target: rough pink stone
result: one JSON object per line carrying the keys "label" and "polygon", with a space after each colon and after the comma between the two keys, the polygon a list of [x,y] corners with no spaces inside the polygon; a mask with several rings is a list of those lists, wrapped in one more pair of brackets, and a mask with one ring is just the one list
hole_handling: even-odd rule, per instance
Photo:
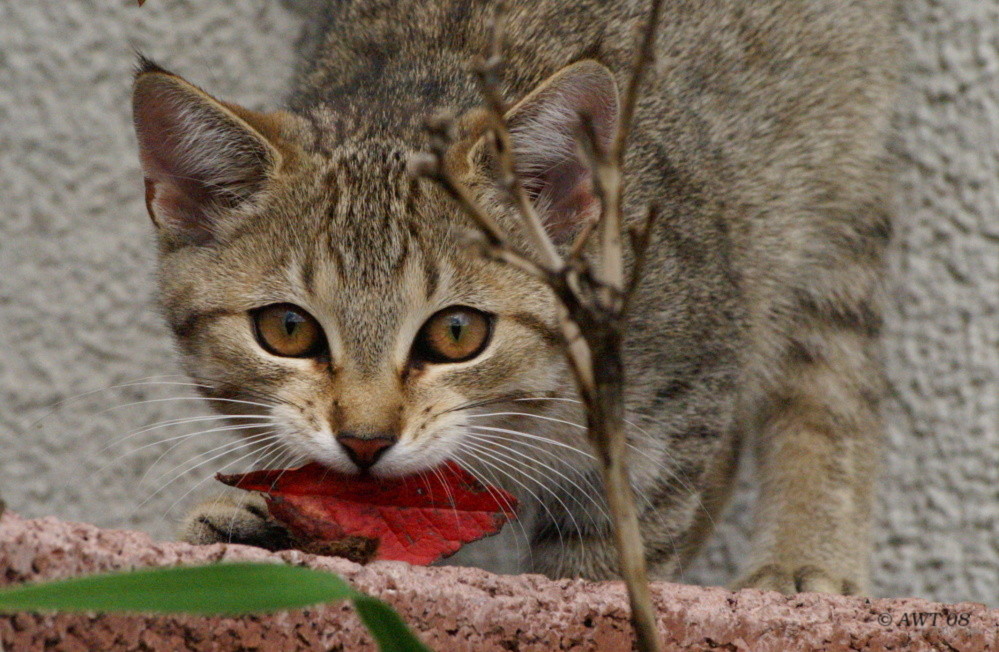
{"label": "rough pink stone", "polygon": [[[500,576],[476,569],[413,567],[401,562],[376,562],[363,567],[341,559],[320,557],[291,551],[274,554],[241,545],[194,546],[154,541],[138,532],[102,530],[90,525],[47,519],[27,520],[8,512],[0,521],[0,578],[7,584],[128,568],[242,560],[278,560],[336,572],[361,589],[389,601],[432,648],[446,652],[504,650],[628,650],[632,641],[624,592],[620,583],[594,583],[577,580],[552,581],[536,575]],[[999,650],[999,610],[972,603],[946,605],[918,599],[868,599],[806,594],[790,596],[752,590],[735,593],[721,589],[657,583],[653,589],[666,649],[754,651],[813,650]],[[0,615],[0,637],[6,650],[220,650],[375,649],[365,630],[346,603],[270,615],[227,618],[58,614]],[[936,626],[900,623],[907,613],[939,613]],[[947,625],[947,615],[967,614],[967,625]]]}

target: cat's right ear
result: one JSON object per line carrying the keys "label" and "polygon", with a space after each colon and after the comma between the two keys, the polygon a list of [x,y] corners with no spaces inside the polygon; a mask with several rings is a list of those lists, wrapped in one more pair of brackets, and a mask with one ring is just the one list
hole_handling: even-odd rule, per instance
{"label": "cat's right ear", "polygon": [[[515,168],[550,235],[557,244],[567,244],[585,221],[596,219],[600,211],[600,203],[593,186],[589,165],[578,154],[577,138],[584,116],[589,118],[599,145],[605,149],[609,146],[618,122],[619,102],[615,78],[608,68],[594,60],[582,60],[565,67],[547,79],[508,111],[505,117],[509,129]],[[488,138],[481,137],[488,122],[481,110],[474,110],[464,117],[459,129],[470,132],[463,142],[473,143],[463,152],[459,149],[451,156],[456,175],[495,167]],[[495,176],[495,172],[486,172],[487,176]]]}
{"label": "cat's right ear", "polygon": [[143,58],[136,73],[133,94],[133,114],[146,190],[146,203],[150,216],[162,235],[181,242],[196,244],[209,244],[217,234],[219,222],[225,215],[257,193],[281,162],[281,154],[251,122],[266,122],[266,116],[216,100],[192,84]]}

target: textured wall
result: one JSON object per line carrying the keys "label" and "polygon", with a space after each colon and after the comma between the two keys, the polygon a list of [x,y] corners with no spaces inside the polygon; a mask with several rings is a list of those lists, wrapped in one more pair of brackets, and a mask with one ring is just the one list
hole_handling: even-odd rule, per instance
{"label": "textured wall", "polygon": [[[219,95],[260,109],[280,99],[294,64],[294,45],[311,2],[151,0],[140,10],[123,1],[0,2],[0,353],[0,492],[15,509],[27,515],[55,514],[107,526],[136,527],[167,537],[184,503],[207,487],[205,481],[228,457],[213,459],[231,439],[221,432],[149,444],[222,425],[199,420],[126,436],[158,422],[208,414],[179,382],[166,333],[156,315],[152,295],[151,231],[145,216],[129,118],[130,48],[139,48]],[[877,511],[875,571],[876,591],[884,595],[917,595],[943,601],[976,600],[999,605],[999,131],[999,2],[995,0],[910,0],[905,3],[905,35],[913,55],[898,119],[901,187],[893,285],[886,348],[894,394],[887,410],[890,435]],[[721,583],[745,551],[747,485],[715,541],[687,579]],[[156,375],[157,384],[135,382]]]}

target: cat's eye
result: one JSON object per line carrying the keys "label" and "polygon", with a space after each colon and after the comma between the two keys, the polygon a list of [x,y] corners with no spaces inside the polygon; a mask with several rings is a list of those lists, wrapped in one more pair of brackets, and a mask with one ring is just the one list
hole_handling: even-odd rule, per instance
{"label": "cat's eye", "polygon": [[465,361],[475,357],[483,351],[488,343],[492,332],[492,317],[488,314],[470,307],[454,306],[437,312],[422,327],[414,344],[414,356],[423,361],[437,363]]}
{"label": "cat's eye", "polygon": [[286,357],[314,357],[325,351],[326,344],[324,332],[316,320],[304,310],[291,304],[276,304],[261,308],[251,312],[257,340],[264,349],[275,355]]}

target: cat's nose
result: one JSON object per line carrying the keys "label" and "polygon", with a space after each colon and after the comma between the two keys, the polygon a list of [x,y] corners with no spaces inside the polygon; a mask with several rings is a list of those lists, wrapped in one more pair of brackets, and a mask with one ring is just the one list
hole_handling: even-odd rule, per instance
{"label": "cat's nose", "polygon": [[341,433],[336,438],[352,461],[364,471],[374,465],[387,449],[396,443],[397,437],[383,435],[379,436],[363,437],[348,433]]}

